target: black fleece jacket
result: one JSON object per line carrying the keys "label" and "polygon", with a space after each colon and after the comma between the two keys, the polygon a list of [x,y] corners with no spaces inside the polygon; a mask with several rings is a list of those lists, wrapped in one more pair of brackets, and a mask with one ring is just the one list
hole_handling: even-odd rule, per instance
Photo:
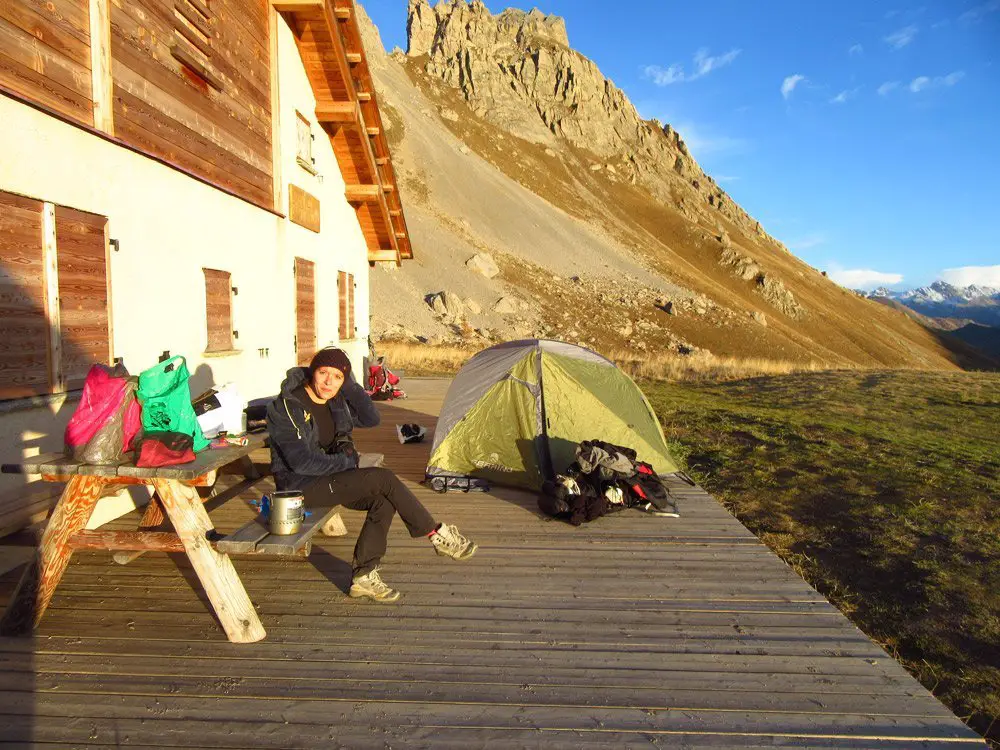
{"label": "black fleece jacket", "polygon": [[267,407],[267,427],[270,439],[271,467],[278,490],[302,490],[319,477],[357,468],[358,457],[351,441],[353,427],[374,427],[380,423],[380,414],[363,387],[350,377],[335,397],[327,403],[336,426],[337,444],[350,448],[332,453],[326,453],[319,444],[317,428],[311,419],[306,420],[306,407],[293,392],[309,380],[308,368],[298,367],[289,370],[278,395]]}

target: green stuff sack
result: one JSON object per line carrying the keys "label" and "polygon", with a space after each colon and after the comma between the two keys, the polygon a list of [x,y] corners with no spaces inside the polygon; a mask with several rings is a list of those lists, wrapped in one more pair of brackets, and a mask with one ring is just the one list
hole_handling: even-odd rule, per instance
{"label": "green stuff sack", "polygon": [[142,406],[142,426],[145,433],[166,431],[192,435],[194,452],[204,450],[209,444],[198,423],[191,399],[189,384],[189,373],[184,356],[174,356],[139,374],[138,396]]}

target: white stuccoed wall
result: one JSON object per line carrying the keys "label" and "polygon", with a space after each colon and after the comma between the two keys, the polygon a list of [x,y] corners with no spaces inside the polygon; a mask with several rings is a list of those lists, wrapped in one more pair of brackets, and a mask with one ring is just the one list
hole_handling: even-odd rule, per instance
{"label": "white stuccoed wall", "polygon": [[[289,181],[321,199],[321,233],[317,234],[191,178],[182,173],[0,95],[0,122],[5,136],[0,143],[0,189],[108,216],[110,236],[120,242],[120,251],[110,253],[114,352],[134,375],[156,363],[162,350],[186,356],[195,392],[217,383],[236,382],[245,399],[275,394],[287,369],[294,366],[295,302],[293,259],[297,256],[316,262],[318,344],[337,344],[346,349],[358,374],[367,348],[369,294],[367,248],[352,207],[344,200],[344,184],[329,139],[315,121],[313,151],[319,176],[314,176],[296,164],[296,109],[314,122],[315,102],[292,35],[285,22],[278,19],[282,213],[286,213]],[[0,462],[61,449],[63,429],[76,404],[70,402],[0,414]],[[239,333],[236,355],[204,355],[207,339],[203,267],[229,271],[239,292],[233,299],[233,326]],[[338,342],[337,271],[354,273],[357,340]],[[104,501],[91,526],[132,508],[131,502]],[[0,476],[0,495],[24,484],[25,477]],[[270,349],[268,357],[259,356],[260,348]]]}

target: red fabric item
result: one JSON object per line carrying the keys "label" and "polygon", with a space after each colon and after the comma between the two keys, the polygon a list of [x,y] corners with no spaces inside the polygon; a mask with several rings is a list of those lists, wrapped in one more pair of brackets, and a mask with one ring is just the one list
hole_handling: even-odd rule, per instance
{"label": "red fabric item", "polygon": [[191,436],[172,432],[151,432],[144,436],[136,461],[136,467],[153,468],[187,463],[195,460],[196,456],[193,450],[193,440]]}
{"label": "red fabric item", "polygon": [[127,378],[115,376],[107,367],[94,364],[86,377],[80,402],[66,427],[64,438],[66,446],[71,450],[88,443],[100,429],[111,424],[125,399],[129,399],[122,418],[122,443],[120,447],[122,452],[129,450],[141,427],[141,408],[134,396],[134,387],[130,388]]}

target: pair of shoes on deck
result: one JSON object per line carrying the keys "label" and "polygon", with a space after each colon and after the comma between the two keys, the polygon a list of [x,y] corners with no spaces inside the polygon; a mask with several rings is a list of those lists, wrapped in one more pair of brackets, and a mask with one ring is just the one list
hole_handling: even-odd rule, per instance
{"label": "pair of shoes on deck", "polygon": [[[465,560],[473,556],[479,546],[461,534],[456,527],[442,523],[430,537],[437,554],[450,557],[456,560]],[[367,598],[378,603],[391,603],[400,599],[400,592],[387,585],[381,578],[378,567],[366,574],[354,577],[349,594],[351,598]]]}

